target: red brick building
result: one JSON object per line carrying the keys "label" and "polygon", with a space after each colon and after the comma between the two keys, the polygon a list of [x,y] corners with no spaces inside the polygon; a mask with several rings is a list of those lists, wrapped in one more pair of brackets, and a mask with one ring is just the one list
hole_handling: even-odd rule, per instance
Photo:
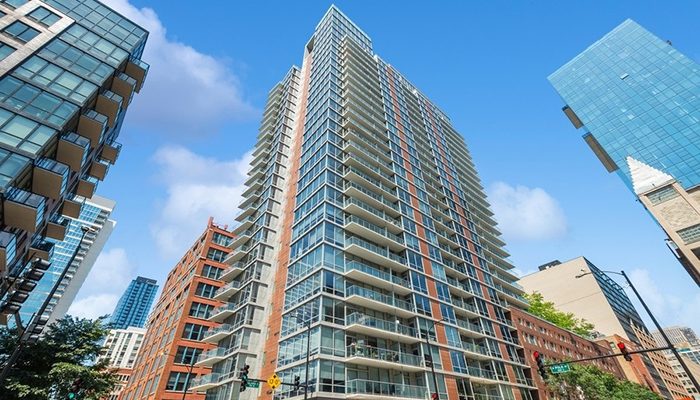
{"label": "red brick building", "polygon": [[[211,367],[197,363],[201,354],[217,347],[201,340],[208,330],[217,328],[220,324],[207,319],[210,314],[223,303],[215,299],[216,293],[225,283],[219,279],[228,266],[222,262],[231,251],[229,247],[233,239],[233,234],[224,226],[216,225],[210,217],[206,229],[168,275],[160,297],[149,318],[147,332],[132,375],[126,387],[121,393],[120,400],[182,400],[185,387],[190,388],[194,378],[210,372]],[[204,400],[204,394],[189,391],[183,399],[192,400]]]}
{"label": "red brick building", "polygon": [[[525,357],[531,368],[531,372],[538,390],[532,393],[533,398],[544,400],[551,398],[549,391],[537,371],[537,366],[532,356],[536,350],[543,355],[546,363],[571,359],[573,360],[616,353],[608,347],[585,338],[517,308],[511,308],[511,317],[516,326],[521,344],[525,351]],[[611,373],[621,379],[625,379],[625,375],[615,358],[590,361],[590,363],[605,371]]]}

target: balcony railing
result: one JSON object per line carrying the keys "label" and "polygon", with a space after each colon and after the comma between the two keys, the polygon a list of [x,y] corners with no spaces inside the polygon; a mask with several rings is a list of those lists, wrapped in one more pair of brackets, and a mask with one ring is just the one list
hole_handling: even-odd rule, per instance
{"label": "balcony railing", "polygon": [[413,307],[411,303],[407,301],[400,299],[369,289],[358,286],[349,286],[346,290],[346,296],[356,295],[372,300],[386,304],[394,307],[403,309],[409,311],[413,311]]}
{"label": "balcony railing", "polygon": [[363,314],[355,311],[346,317],[346,325],[350,325],[357,324],[390,332],[413,337],[417,337],[417,331],[412,327],[400,324],[396,322],[384,320]]}
{"label": "balcony railing", "polygon": [[357,270],[395,284],[406,287],[410,287],[410,283],[405,279],[400,277],[378,269],[370,266],[364,263],[357,261],[348,261],[345,266],[346,271],[351,270]]}
{"label": "balcony railing", "polygon": [[426,386],[416,386],[394,383],[358,379],[348,381],[346,387],[346,394],[361,394],[377,396],[397,397],[411,399],[426,399],[428,395]]}
{"label": "balcony railing", "polygon": [[393,363],[398,363],[412,366],[423,367],[423,360],[420,356],[383,348],[358,344],[347,346],[346,357],[359,357],[388,362]]}

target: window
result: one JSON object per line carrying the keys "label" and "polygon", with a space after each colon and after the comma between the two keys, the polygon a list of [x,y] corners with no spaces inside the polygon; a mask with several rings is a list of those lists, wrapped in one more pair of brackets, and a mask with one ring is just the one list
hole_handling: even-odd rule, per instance
{"label": "window", "polygon": [[227,247],[232,243],[233,239],[230,237],[224,235],[217,232],[214,232],[212,239],[213,242],[217,244],[222,246]]}
{"label": "window", "polygon": [[176,354],[173,361],[177,364],[184,364],[189,365],[196,361],[202,351],[202,349],[195,348],[182,346],[178,346]]}
{"label": "window", "polygon": [[98,90],[96,85],[54,64],[48,62],[37,56],[33,56],[24,62],[16,69],[15,73],[28,79],[40,85],[46,86],[54,91],[79,103],[83,103]]}
{"label": "window", "polygon": [[197,287],[196,290],[195,295],[198,296],[208,298],[212,298],[216,292],[218,288],[212,285],[207,284],[200,282]]}
{"label": "window", "polygon": [[208,318],[210,312],[214,307],[211,305],[195,302],[193,302],[189,311],[189,315],[196,318],[201,318],[203,319]]}
{"label": "window", "polygon": [[186,323],[183,331],[182,338],[192,340],[201,340],[204,336],[207,330],[206,326],[190,323]]}
{"label": "window", "polygon": [[21,6],[28,2],[26,1],[28,0],[0,0],[0,3],[5,4],[13,8],[16,8]]}
{"label": "window", "polygon": [[78,111],[78,107],[51,94],[10,76],[6,76],[0,80],[0,101],[17,110],[21,110],[57,125],[62,126],[66,122]]}
{"label": "window", "polygon": [[223,269],[219,268],[209,265],[205,264],[202,270],[202,276],[207,278],[214,279],[219,279],[223,272]]}
{"label": "window", "polygon": [[207,255],[207,258],[213,260],[213,261],[222,262],[226,256],[226,253],[220,250],[216,249],[210,248]]}
{"label": "window", "polygon": [[184,390],[185,385],[185,381],[191,381],[188,376],[190,374],[183,372],[171,372],[165,389],[171,391],[176,391],[180,392]]}
{"label": "window", "polygon": [[20,21],[15,21],[15,22],[6,27],[3,31],[6,34],[21,42],[25,43],[29,41],[38,35],[39,31],[33,28],[32,28]]}
{"label": "window", "polygon": [[16,50],[12,47],[4,43],[0,43],[0,61],[3,60],[13,52]]}
{"label": "window", "polygon": [[33,154],[37,154],[42,147],[55,135],[56,131],[48,127],[39,124],[24,117],[17,115],[5,110],[0,110],[0,142],[20,149]]}
{"label": "window", "polygon": [[28,14],[29,18],[47,27],[52,25],[60,19],[60,17],[54,13],[45,8],[40,6],[32,11],[32,12]]}

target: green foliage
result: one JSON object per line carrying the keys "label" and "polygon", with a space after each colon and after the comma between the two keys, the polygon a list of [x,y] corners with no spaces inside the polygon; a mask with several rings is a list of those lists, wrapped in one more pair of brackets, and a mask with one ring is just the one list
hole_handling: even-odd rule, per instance
{"label": "green foliage", "polygon": [[[37,342],[24,345],[20,356],[7,378],[0,388],[3,400],[43,400],[51,398],[66,399],[72,383],[78,378],[83,379],[78,399],[85,400],[97,400],[108,395],[118,380],[115,374],[107,368],[106,361],[93,362],[102,350],[100,342],[108,332],[102,317],[96,320],[75,318],[69,316],[55,322],[46,329],[45,333]],[[9,356],[13,351],[17,343],[17,332],[2,328],[0,332],[0,359]]]}
{"label": "green foliage", "polygon": [[582,398],[589,400],[663,400],[659,395],[640,385],[632,382],[619,380],[613,375],[603,371],[592,365],[571,364],[571,372],[559,374],[550,374],[547,384],[552,391],[562,400],[578,400]]}
{"label": "green foliage", "polygon": [[584,319],[577,319],[573,313],[567,313],[557,310],[553,302],[545,301],[543,295],[537,292],[525,295],[529,303],[528,312],[553,324],[561,328],[568,330],[585,337],[591,337],[594,325]]}

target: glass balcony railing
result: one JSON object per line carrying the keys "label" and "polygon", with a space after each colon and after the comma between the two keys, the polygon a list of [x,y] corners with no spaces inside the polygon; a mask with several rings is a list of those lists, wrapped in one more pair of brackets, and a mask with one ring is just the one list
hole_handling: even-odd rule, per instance
{"label": "glass balcony railing", "polygon": [[381,270],[358,261],[350,261],[346,262],[345,269],[346,271],[351,270],[357,270],[362,272],[382,279],[396,284],[402,286],[406,287],[410,287],[408,280]]}
{"label": "glass balcony railing", "polygon": [[411,303],[407,301],[400,299],[369,289],[358,286],[349,286],[346,290],[346,296],[356,295],[372,300],[409,311],[413,311],[413,307]]}
{"label": "glass balcony railing", "polygon": [[354,312],[347,316],[346,317],[346,325],[350,325],[357,324],[390,332],[418,338],[415,328],[411,327],[392,321],[388,321],[363,314],[358,312]]}
{"label": "glass balcony railing", "polygon": [[358,344],[347,346],[346,357],[359,357],[394,363],[398,363],[406,365],[421,367],[423,366],[423,361],[421,357],[411,354],[388,349]]}
{"label": "glass balcony railing", "polygon": [[388,258],[394,261],[403,265],[407,265],[406,258],[403,257],[394,253],[387,248],[379,246],[356,236],[346,236],[345,241],[346,246],[353,245],[357,245],[370,251]]}
{"label": "glass balcony railing", "polygon": [[368,229],[393,241],[397,243],[404,244],[403,238],[390,232],[385,228],[374,224],[367,221],[357,216],[353,215],[347,215],[345,221],[346,224],[351,223],[356,223],[361,226]]}
{"label": "glass balcony railing", "polygon": [[428,395],[426,387],[407,385],[398,383],[394,383],[355,379],[347,382],[346,387],[346,394],[364,394],[378,396],[397,397],[409,399],[426,399]]}

